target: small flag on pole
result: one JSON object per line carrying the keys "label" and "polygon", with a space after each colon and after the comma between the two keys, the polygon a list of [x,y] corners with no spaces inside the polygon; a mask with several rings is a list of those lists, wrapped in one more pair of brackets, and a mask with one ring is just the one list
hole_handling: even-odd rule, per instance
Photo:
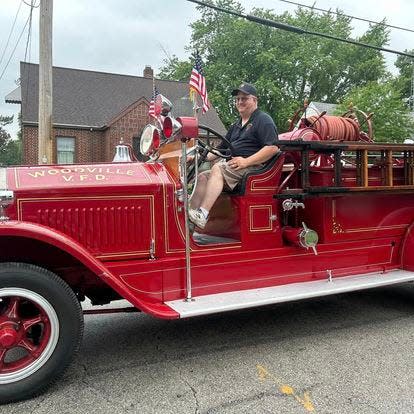
{"label": "small flag on pole", "polygon": [[189,83],[190,87],[190,96],[194,93],[193,91],[197,92],[200,96],[203,104],[202,109],[203,113],[207,112],[210,107],[210,104],[208,100],[208,95],[205,80],[203,73],[201,57],[200,57],[198,51],[195,57],[195,61],[194,66],[192,70],[190,79]]}
{"label": "small flag on pole", "polygon": [[149,106],[149,110],[148,112],[149,116],[156,118],[155,111],[155,102],[156,98],[159,93],[155,85],[155,83],[153,83],[153,92],[151,101]]}

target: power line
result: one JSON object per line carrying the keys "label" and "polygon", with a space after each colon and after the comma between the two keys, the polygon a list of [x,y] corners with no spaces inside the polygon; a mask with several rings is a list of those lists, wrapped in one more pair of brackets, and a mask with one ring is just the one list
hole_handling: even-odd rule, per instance
{"label": "power line", "polygon": [[[31,8],[29,18],[29,25],[25,51],[24,62],[26,62],[31,60],[31,55],[32,25],[33,11],[35,7],[34,4],[35,0],[31,0]],[[31,67],[29,66],[27,71],[26,94],[25,96],[27,97],[29,88],[31,72]],[[28,54],[28,58],[27,60],[27,56]]]}
{"label": "power line", "polygon": [[329,13],[341,16],[349,17],[349,18],[366,22],[374,24],[383,25],[383,26],[414,33],[414,30],[406,28],[399,26],[392,25],[381,22],[378,22],[367,19],[354,16],[350,15],[340,12],[336,12],[329,9],[329,10],[324,9],[295,2],[288,0],[279,0],[279,1],[291,4],[298,6],[320,11]]}
{"label": "power line", "polygon": [[163,45],[158,40],[158,43],[160,47],[164,53],[169,63],[173,62],[173,60],[171,56],[167,51]]}
{"label": "power line", "polygon": [[31,1],[31,4],[28,3],[24,0],[21,1],[24,2],[24,3],[32,8],[39,8],[40,4],[40,1],[42,0],[39,0],[39,4],[35,5],[34,4],[33,5],[34,1]]}
{"label": "power line", "polygon": [[[0,80],[2,79],[7,69],[10,62],[13,57],[16,50],[25,31],[27,25],[29,24],[29,27],[27,40],[24,60],[26,61],[29,44],[31,48],[32,19],[33,9],[39,7],[39,4],[35,6],[35,0],[31,0],[31,5],[22,0],[20,4],[13,23],[6,46],[1,57],[0,62],[1,63],[9,42],[12,33],[21,7],[23,3],[30,6],[30,10],[29,15],[18,38],[16,43],[4,68],[0,76]],[[30,55],[30,49],[29,52]]]}
{"label": "power line", "polygon": [[6,51],[9,44],[10,39],[14,29],[16,21],[22,5],[22,2],[20,2],[19,6],[14,19],[9,35],[5,46],[1,56],[0,59],[0,66],[1,64]]}
{"label": "power line", "polygon": [[245,14],[232,10],[224,8],[198,0],[187,0],[187,1],[225,13],[240,17],[253,22],[264,25],[299,34],[307,34],[341,42],[372,49],[379,51],[386,52],[409,57],[414,59],[414,55],[411,54],[369,44],[360,42],[350,39],[341,38],[323,33],[311,31],[287,24],[247,14]]}
{"label": "power line", "polygon": [[27,19],[23,28],[21,32],[14,48],[4,68],[2,73],[0,75],[0,80],[1,80],[10,62],[13,57],[18,45],[25,30],[30,18],[30,14],[28,18],[29,19]]}
{"label": "power line", "polygon": [[29,50],[29,62],[30,60],[30,52],[29,45],[31,48],[31,42],[32,24],[33,10],[35,6],[34,5],[34,1],[36,0],[31,0],[31,7],[29,17],[29,25],[27,38],[25,52],[24,58],[24,62],[27,62],[27,58],[28,48]]}

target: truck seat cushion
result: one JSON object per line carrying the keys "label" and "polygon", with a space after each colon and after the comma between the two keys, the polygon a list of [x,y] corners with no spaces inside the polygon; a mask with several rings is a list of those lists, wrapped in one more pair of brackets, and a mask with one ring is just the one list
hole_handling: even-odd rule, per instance
{"label": "truck seat cushion", "polygon": [[[241,181],[246,175],[253,171],[263,168],[263,164],[253,166],[243,169],[239,170],[235,170],[230,167],[225,160],[220,160],[216,164],[220,170],[223,176],[224,180],[224,191],[232,191]],[[210,175],[211,169],[202,173],[208,179]]]}

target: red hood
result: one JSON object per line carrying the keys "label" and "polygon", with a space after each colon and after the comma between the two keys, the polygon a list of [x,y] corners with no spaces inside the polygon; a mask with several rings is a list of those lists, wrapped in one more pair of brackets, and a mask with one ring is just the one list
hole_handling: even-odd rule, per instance
{"label": "red hood", "polygon": [[90,188],[109,187],[142,186],[167,183],[172,182],[161,164],[149,163],[137,163],[116,163],[81,165],[57,165],[16,167],[7,169],[6,180],[7,189],[15,191],[39,190],[76,189],[81,189],[86,190]]}

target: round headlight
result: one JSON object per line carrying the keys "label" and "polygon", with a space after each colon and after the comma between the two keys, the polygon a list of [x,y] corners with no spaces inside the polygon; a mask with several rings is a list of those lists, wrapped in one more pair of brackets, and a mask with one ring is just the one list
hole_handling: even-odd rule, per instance
{"label": "round headlight", "polygon": [[160,145],[160,132],[156,126],[152,125],[147,125],[144,129],[141,135],[140,144],[140,151],[142,155],[148,156],[158,149]]}

